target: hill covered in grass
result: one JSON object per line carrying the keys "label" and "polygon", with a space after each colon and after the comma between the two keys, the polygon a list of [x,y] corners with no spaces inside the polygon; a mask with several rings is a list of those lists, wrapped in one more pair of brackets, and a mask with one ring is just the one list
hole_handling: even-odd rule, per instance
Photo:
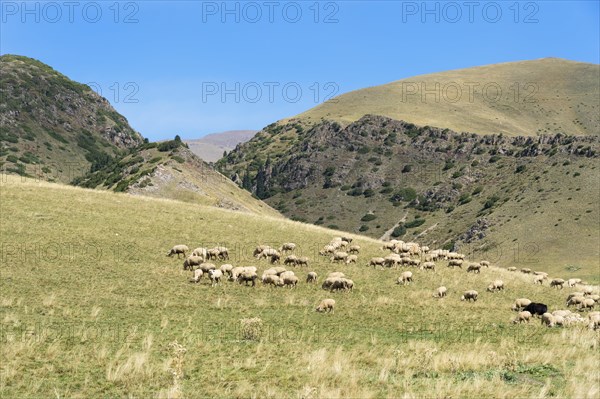
{"label": "hill covered in grass", "polygon": [[127,192],[131,194],[170,199],[246,212],[252,212],[272,216],[281,216],[277,211],[238,186],[234,182],[217,172],[209,165],[193,153],[177,135],[176,139],[158,143],[146,143],[113,160],[102,168],[75,179],[72,183],[80,187],[103,189],[119,192]]}
{"label": "hill covered in grass", "polygon": [[534,136],[540,134],[599,135],[600,128],[600,66],[556,58],[546,58],[536,60],[496,64],[418,76],[382,85],[346,93],[285,121],[312,125],[324,120],[336,121],[345,125],[358,120],[367,114],[381,115],[423,126],[427,125],[448,128],[455,131],[483,134],[501,134],[509,136]]}
{"label": "hill covered in grass", "polygon": [[47,65],[28,57],[4,54],[0,59],[0,165],[5,172],[65,182],[106,164],[110,158],[142,143],[142,137],[130,127],[126,119],[115,110],[106,99],[98,95],[88,86],[75,82]]}
{"label": "hill covered in grass", "polygon": [[446,129],[416,125],[379,116],[367,116],[345,127],[335,122],[324,122],[306,130],[300,124],[272,125],[217,163],[225,175],[238,175],[242,185],[290,218],[379,238],[419,239],[428,245],[493,256],[498,263],[508,266],[526,263],[541,264],[559,273],[582,273],[598,282],[599,211],[597,206],[599,141],[597,136],[544,135],[538,137],[462,134]]}
{"label": "hill covered in grass", "polygon": [[[72,187],[7,176],[0,183],[0,208],[3,218],[0,232],[3,237],[0,296],[2,397],[224,397],[306,398],[389,397],[564,397],[595,398],[600,390],[597,369],[598,333],[581,326],[546,328],[537,320],[521,326],[509,322],[516,314],[509,309],[515,298],[524,297],[548,304],[551,310],[563,308],[567,293],[581,288],[558,290],[532,284],[531,277],[492,266],[477,275],[447,268],[439,261],[436,272],[424,272],[413,268],[414,282],[406,287],[394,284],[401,270],[374,270],[365,266],[369,257],[383,255],[378,240],[352,235],[361,248],[358,264],[335,265],[315,252],[340,232],[277,218],[237,212],[183,202]],[[289,240],[298,244],[297,252],[311,259],[310,267],[294,270],[302,280],[296,288],[248,287],[227,281],[213,288],[204,280],[199,284],[189,284],[190,273],[182,270],[182,260],[164,257],[173,244],[187,244],[190,248],[220,244],[230,248],[232,265],[257,265],[260,273],[270,265],[251,258],[251,252],[258,243],[278,245]],[[330,271],[342,271],[356,282],[354,292],[330,293],[319,288],[324,276]],[[335,313],[317,314],[313,308],[327,296],[336,299]],[[489,282],[499,277],[505,281],[506,291],[495,294],[484,292]],[[473,304],[458,300],[465,289],[478,289],[481,298]],[[447,298],[432,299],[432,291],[442,284],[450,289]],[[318,285],[307,285],[302,278],[311,269],[319,274]],[[254,329],[242,328],[255,318]]]}

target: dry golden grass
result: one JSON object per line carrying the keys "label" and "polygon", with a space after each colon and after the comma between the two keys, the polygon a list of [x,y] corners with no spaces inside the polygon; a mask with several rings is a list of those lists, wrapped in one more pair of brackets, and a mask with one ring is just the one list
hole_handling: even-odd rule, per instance
{"label": "dry golden grass", "polygon": [[[496,268],[484,269],[480,276],[449,269],[441,262],[436,273],[414,270],[414,283],[406,287],[393,284],[401,270],[375,270],[364,266],[370,257],[383,254],[376,240],[354,236],[363,249],[357,265],[334,265],[314,253],[339,232],[293,222],[167,200],[151,199],[28,181],[9,177],[0,186],[2,248],[0,307],[3,340],[0,350],[0,397],[158,397],[169,398],[232,397],[273,398],[421,398],[425,397],[480,398],[597,398],[600,385],[597,370],[599,335],[583,326],[547,329],[537,320],[520,327],[509,322],[515,316],[509,307],[517,296],[547,303],[551,309],[563,308],[565,296],[573,289],[556,290],[531,284],[528,276]],[[218,242],[231,248],[233,265],[257,265],[262,272],[269,265],[251,258],[251,250],[258,243],[278,243],[296,241],[299,252],[312,258],[310,268],[295,269],[301,281],[297,288],[247,287],[229,281],[213,288],[205,281],[191,285],[180,260],[164,257],[173,244],[184,243],[191,247]],[[320,282],[329,271],[342,270],[357,284],[354,292],[330,293],[302,281],[309,270],[317,271]],[[261,319],[261,333],[244,340],[240,319]],[[336,313],[322,314],[313,311],[317,303],[328,296],[336,299]],[[498,277],[506,281],[506,291],[494,294],[484,292],[488,283]],[[458,300],[464,290],[473,288],[481,293],[476,304]],[[450,288],[446,299],[432,299],[432,291],[442,284]]]}

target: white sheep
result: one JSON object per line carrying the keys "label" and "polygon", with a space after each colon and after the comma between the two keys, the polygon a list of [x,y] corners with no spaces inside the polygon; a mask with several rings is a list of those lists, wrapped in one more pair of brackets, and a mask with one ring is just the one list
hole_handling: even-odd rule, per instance
{"label": "white sheep", "polygon": [[275,274],[263,274],[261,279],[263,284],[265,285],[269,284],[275,286],[281,285],[282,284],[280,278]]}
{"label": "white sheep", "polygon": [[354,263],[356,264],[358,258],[357,255],[348,255],[345,262],[347,264]]}
{"label": "white sheep", "polygon": [[309,264],[309,259],[306,257],[300,257],[296,259],[295,265],[298,266],[308,266]]}
{"label": "white sheep", "polygon": [[397,266],[397,265],[402,263],[402,259],[399,255],[395,254],[390,254],[384,258],[384,265],[387,267],[392,267]]}
{"label": "white sheep", "polygon": [[214,286],[220,283],[222,276],[223,278],[223,273],[221,270],[217,269],[210,269],[208,273],[209,273],[209,277],[211,280],[211,285]]}
{"label": "white sheep", "polygon": [[203,272],[201,269],[195,269],[193,273],[193,278],[189,281],[196,283],[198,283],[202,277],[204,273]]}
{"label": "white sheep", "polygon": [[186,270],[193,270],[193,266],[198,266],[204,262],[204,258],[197,256],[191,255],[184,261],[183,265],[183,269]]}
{"label": "white sheep", "polygon": [[323,256],[327,256],[334,253],[335,252],[337,248],[335,246],[331,245],[326,245],[320,252],[319,250],[319,254]]}
{"label": "white sheep", "polygon": [[515,267],[509,267],[508,266],[507,271],[513,272],[517,271],[517,268]]}
{"label": "white sheep", "polygon": [[187,251],[188,253],[189,249],[186,245],[174,245],[167,254],[167,256],[171,257],[176,254],[179,260],[179,255],[182,254],[185,258]]}
{"label": "white sheep", "polygon": [[284,243],[279,249],[280,252],[293,252],[295,249],[297,244],[289,242],[291,243]]}
{"label": "white sheep", "polygon": [[348,256],[349,255],[345,252],[334,252],[334,253],[330,258],[331,263],[338,262],[342,261],[341,262],[345,261]]}
{"label": "white sheep", "polygon": [[490,264],[490,262],[488,261],[483,260],[481,261],[480,262],[480,266],[483,267],[489,268]]}
{"label": "white sheep", "polygon": [[402,273],[400,277],[399,276],[396,283],[405,285],[410,284],[411,281],[412,283],[412,279],[413,273],[409,271],[406,271]]}
{"label": "white sheep", "polygon": [[448,263],[448,267],[458,267],[462,268],[462,265],[463,261],[459,259],[450,259]]}
{"label": "white sheep", "polygon": [[297,276],[293,275],[288,275],[286,276],[281,278],[281,280],[284,286],[288,286],[291,288],[296,287],[297,284],[299,280]]}
{"label": "white sheep", "polygon": [[253,252],[253,256],[255,257],[264,251],[269,249],[273,249],[271,246],[267,245],[258,245]]}
{"label": "white sheep", "polygon": [[550,286],[553,287],[562,289],[565,282],[565,280],[564,279],[556,278],[551,281]]}
{"label": "white sheep", "polygon": [[197,256],[202,257],[204,261],[208,259],[207,250],[207,249],[203,247],[199,247],[193,250],[191,255],[193,256]]}
{"label": "white sheep", "polygon": [[589,298],[585,298],[581,303],[579,307],[579,310],[589,309],[590,310],[594,308],[596,302],[593,299]]}
{"label": "white sheep", "polygon": [[327,278],[344,278],[345,276],[346,275],[342,272],[332,272],[328,274]]}
{"label": "white sheep", "polygon": [[531,269],[527,268],[523,268],[522,267],[521,272],[525,274],[529,274],[531,273]]}
{"label": "white sheep", "polygon": [[306,282],[309,283],[316,283],[317,281],[317,273],[312,271],[308,273],[307,276]]}
{"label": "white sheep", "polygon": [[348,253],[353,254],[359,254],[361,247],[358,245],[351,245],[348,249]]}
{"label": "white sheep", "polygon": [[581,283],[582,280],[578,278],[572,278],[567,280],[567,285],[570,287],[572,287],[576,285]]}
{"label": "white sheep", "polygon": [[481,269],[481,265],[476,263],[470,263],[467,268],[467,272],[480,273]]}
{"label": "white sheep", "polygon": [[433,262],[425,262],[421,265],[421,269],[424,270],[431,270],[435,271],[435,263]]}
{"label": "white sheep", "polygon": [[487,291],[492,292],[494,292],[499,291],[504,289],[504,284],[502,280],[495,280],[487,287]]}
{"label": "white sheep", "polygon": [[550,313],[544,313],[541,318],[541,321],[542,325],[546,325],[549,327],[553,327],[555,324],[555,317]]}
{"label": "white sheep", "polygon": [[335,304],[335,300],[333,299],[327,298],[329,299],[323,299],[320,303],[316,308],[315,310],[318,312],[325,312],[325,311],[334,313]]}
{"label": "white sheep", "polygon": [[589,324],[589,328],[593,330],[600,329],[600,312],[594,311],[596,312],[589,312],[588,317],[590,322]]}
{"label": "white sheep", "polygon": [[529,305],[532,301],[526,298],[517,298],[511,309],[517,311],[522,309]]}
{"label": "white sheep", "polygon": [[439,286],[435,292],[434,291],[433,297],[442,298],[446,296],[447,294],[447,288],[444,286]]}
{"label": "white sheep", "polygon": [[582,296],[573,296],[569,298],[568,297],[566,304],[569,308],[569,306],[577,305],[581,305],[585,298]]}
{"label": "white sheep", "polygon": [[538,284],[543,285],[543,282],[545,278],[543,275],[538,275],[534,276],[534,284]]}
{"label": "white sheep", "polygon": [[374,268],[379,265],[380,266],[384,266],[385,262],[385,259],[382,257],[374,257],[373,259],[372,257],[369,263],[369,266],[373,266]]}
{"label": "white sheep", "polygon": [[226,275],[231,276],[232,268],[233,270],[233,265],[229,264],[222,264],[219,269],[221,270],[224,275]]}
{"label": "white sheep", "polygon": [[283,263],[285,264],[283,265],[289,265],[291,264],[295,266],[297,262],[298,258],[296,255],[290,255],[286,257]]}
{"label": "white sheep", "polygon": [[478,296],[478,292],[474,290],[469,290],[464,292],[460,299],[462,300],[460,301],[477,301]]}
{"label": "white sheep", "polygon": [[517,316],[513,321],[514,324],[518,323],[529,322],[531,318],[532,314],[528,311],[520,311]]}
{"label": "white sheep", "polygon": [[203,263],[198,266],[204,273],[209,273],[209,270],[213,270],[217,268],[216,267],[214,264],[210,263]]}

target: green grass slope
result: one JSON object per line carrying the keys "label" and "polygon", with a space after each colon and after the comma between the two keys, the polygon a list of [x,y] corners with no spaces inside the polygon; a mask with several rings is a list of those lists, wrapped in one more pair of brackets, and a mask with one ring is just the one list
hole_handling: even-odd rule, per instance
{"label": "green grass slope", "polygon": [[555,58],[546,58],[537,60],[496,64],[412,77],[387,84],[346,93],[285,121],[315,124],[323,119],[336,121],[347,124],[357,120],[367,114],[375,114],[406,121],[419,125],[430,125],[448,128],[458,132],[471,132],[481,134],[502,134],[512,136],[560,132],[573,135],[598,135],[600,131],[600,66]]}
{"label": "green grass slope", "polygon": [[[0,397],[138,397],[385,398],[389,397],[536,398],[557,397],[596,398],[600,391],[600,381],[597,371],[598,333],[581,326],[548,329],[537,320],[521,327],[510,323],[514,313],[509,308],[515,298],[525,297],[548,304],[552,310],[564,307],[564,298],[571,289],[556,290],[531,284],[530,277],[492,267],[477,275],[446,268],[441,261],[435,274],[413,269],[414,283],[406,287],[393,284],[400,270],[374,270],[364,266],[369,257],[382,254],[379,241],[355,235],[355,242],[363,247],[358,265],[332,265],[314,252],[339,232],[295,222],[169,200],[134,196],[33,181],[5,175],[0,182],[2,254],[0,269],[0,318],[2,328]],[[297,288],[244,287],[230,281],[213,288],[204,279],[201,284],[190,284],[179,260],[164,257],[173,244],[184,243],[191,247],[220,243],[231,248],[233,265],[257,265],[260,272],[269,266],[250,258],[251,249],[258,243],[278,243],[296,241],[300,253],[311,257],[311,266],[295,272],[302,278],[309,269],[318,272],[320,282],[329,271],[343,271],[356,282],[354,292],[330,293],[301,281]],[[338,303],[334,314],[319,314],[313,311],[318,301],[332,296]],[[508,286],[504,292],[493,294],[484,292],[488,283],[500,277]],[[464,289],[478,289],[481,298],[474,304],[458,300]],[[240,319],[261,318],[262,330],[242,330]],[[430,297],[433,290],[443,284],[449,288],[449,297],[439,300]]]}
{"label": "green grass slope", "polygon": [[67,182],[88,172],[91,166],[103,165],[107,159],[142,143],[142,137],[130,127],[126,119],[115,110],[106,99],[98,95],[88,86],[75,82],[41,62],[27,57],[3,54],[0,58],[0,166],[4,172],[40,178],[45,180]]}

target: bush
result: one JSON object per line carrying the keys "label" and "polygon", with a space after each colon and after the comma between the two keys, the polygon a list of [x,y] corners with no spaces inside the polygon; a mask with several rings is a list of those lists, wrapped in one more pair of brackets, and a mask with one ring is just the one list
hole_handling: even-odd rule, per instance
{"label": "bush", "polygon": [[445,243],[442,247],[442,249],[451,251],[453,250],[455,245],[455,241],[451,241],[447,243]]}
{"label": "bush", "polygon": [[256,318],[245,318],[240,320],[241,328],[241,338],[245,340],[249,340],[258,341],[261,339],[263,332],[263,323],[260,318],[254,317]]}
{"label": "bush", "polygon": [[420,226],[425,223],[426,220],[424,219],[415,219],[415,220],[405,223],[405,225],[404,225],[407,229],[412,228],[414,228]]}
{"label": "bush", "polygon": [[184,158],[181,157],[176,155],[172,155],[174,156],[171,156],[171,158],[181,164],[185,162]]}
{"label": "bush", "polygon": [[372,214],[365,214],[361,219],[361,221],[366,222],[371,221],[377,218],[376,215]]}
{"label": "bush", "polygon": [[521,173],[525,171],[526,169],[526,165],[521,165],[517,166],[517,167],[515,171],[515,173]]}
{"label": "bush", "polygon": [[493,155],[491,158],[490,156],[489,163],[494,163],[498,161],[499,159],[500,161],[500,156],[498,155]]}
{"label": "bush", "polygon": [[391,236],[395,238],[403,236],[406,232],[407,231],[406,227],[402,224],[401,224],[395,228],[392,233]]}
{"label": "bush", "polygon": [[469,203],[472,199],[468,193],[463,193],[459,198],[459,204],[462,205]]}
{"label": "bush", "polygon": [[496,202],[500,200],[501,199],[497,196],[495,195],[491,197],[484,203],[484,208],[482,209],[488,209],[493,207],[496,203]]}
{"label": "bush", "polygon": [[364,190],[363,194],[366,198],[371,197],[375,195],[375,192],[371,189],[368,189]]}
{"label": "bush", "polygon": [[408,164],[404,166],[401,172],[402,173],[407,173],[411,172],[412,168],[412,165]]}
{"label": "bush", "polygon": [[347,194],[353,196],[359,196],[363,194],[363,190],[361,188],[357,187],[348,192]]}
{"label": "bush", "polygon": [[359,230],[360,232],[364,232],[369,230],[369,227],[365,225],[361,225],[363,226],[360,226]]}
{"label": "bush", "polygon": [[483,186],[478,186],[473,190],[472,195],[476,195],[480,194],[483,190]]}
{"label": "bush", "polygon": [[417,193],[415,189],[408,187],[400,189],[390,198],[390,201],[394,202],[398,202],[403,201],[408,202],[412,201],[417,198]]}

